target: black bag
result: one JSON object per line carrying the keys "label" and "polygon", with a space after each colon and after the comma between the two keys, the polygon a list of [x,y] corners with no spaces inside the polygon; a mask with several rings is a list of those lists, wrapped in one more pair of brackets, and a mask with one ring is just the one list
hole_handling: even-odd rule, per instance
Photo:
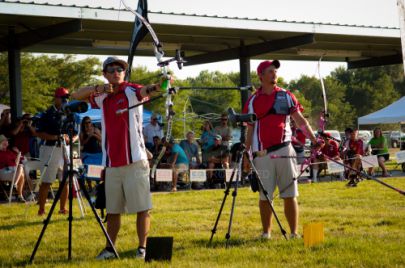
{"label": "black bag", "polygon": [[255,192],[259,191],[259,185],[257,175],[255,172],[252,172],[248,177],[249,179],[251,188],[253,192]]}
{"label": "black bag", "polygon": [[96,193],[95,208],[98,209],[105,209],[106,207],[106,201],[105,188],[105,184],[106,183],[102,182],[96,186]]}

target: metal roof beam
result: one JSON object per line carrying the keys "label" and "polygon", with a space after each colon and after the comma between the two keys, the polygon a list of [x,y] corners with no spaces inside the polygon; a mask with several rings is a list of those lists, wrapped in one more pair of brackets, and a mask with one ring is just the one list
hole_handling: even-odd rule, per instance
{"label": "metal roof beam", "polygon": [[363,60],[353,61],[349,61],[348,64],[348,69],[352,69],[370,67],[380,66],[387,65],[400,64],[403,62],[402,55],[400,54],[396,54],[394,55],[384,56],[380,57],[376,57]]}
{"label": "metal roof beam", "polygon": [[193,65],[209,63],[236,59],[242,56],[248,58],[260,55],[267,53],[285,49],[313,43],[315,42],[314,34],[306,34],[304,35],[296,36],[282,39],[274,40],[256,44],[244,46],[237,47],[229,49],[197,55],[185,58],[186,62],[184,65],[188,66]]}
{"label": "metal roof beam", "polygon": [[[82,29],[82,21],[78,19],[76,19],[44,27],[23,32],[15,35],[15,44],[16,48],[20,49],[51,39],[62,36],[68,34],[81,31]],[[0,39],[0,52],[8,50],[9,36],[6,36]]]}

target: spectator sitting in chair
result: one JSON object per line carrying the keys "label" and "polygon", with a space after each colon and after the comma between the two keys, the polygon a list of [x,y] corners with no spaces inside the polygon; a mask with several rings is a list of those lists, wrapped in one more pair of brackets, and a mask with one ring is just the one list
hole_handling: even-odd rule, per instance
{"label": "spectator sitting in chair", "polygon": [[189,131],[186,136],[187,139],[180,142],[180,145],[186,154],[191,168],[198,168],[201,163],[201,161],[199,155],[199,150],[198,146],[195,142],[194,136],[194,132],[190,131]]}
{"label": "spectator sitting in chair", "polygon": [[189,162],[186,154],[179,144],[175,143],[175,142],[172,138],[168,144],[168,149],[171,152],[166,165],[167,166],[173,169],[172,183],[172,187],[171,191],[176,193],[177,189],[177,182],[179,174],[184,172],[188,170],[189,166]]}
{"label": "spectator sitting in chair", "polygon": [[101,165],[102,163],[102,156],[101,139],[102,139],[100,130],[92,124],[91,117],[85,116],[82,120],[81,124],[80,139],[80,144],[82,148],[82,159],[84,164],[88,164]]}
{"label": "spectator sitting in chair", "polygon": [[4,109],[1,114],[0,121],[0,134],[2,134],[6,136],[9,136],[10,132],[14,129],[12,129],[12,125],[10,109]]}
{"label": "spectator sitting in chair", "polygon": [[164,135],[163,130],[163,125],[159,123],[158,119],[156,114],[153,114],[150,119],[150,123],[145,126],[143,130],[144,137],[146,141],[146,142],[145,146],[150,150],[153,145],[153,137],[157,136],[161,139]]}
{"label": "spectator sitting in chair", "polygon": [[226,113],[222,113],[221,118],[220,125],[215,128],[215,130],[216,134],[221,136],[222,138],[222,145],[228,146],[229,148],[229,142],[232,138],[232,131],[231,127],[228,126],[228,114]]}
{"label": "spectator sitting in chair", "polygon": [[[374,134],[373,138],[369,141],[369,145],[370,145],[372,150],[371,154],[373,155],[377,155],[378,161],[378,163],[382,170],[383,171],[382,176],[385,177],[390,177],[385,166],[384,162],[389,160],[389,154],[387,145],[385,137],[382,134],[382,132],[380,128],[375,128],[374,130]],[[373,173],[373,168],[369,168],[369,174],[372,175]]]}
{"label": "spectator sitting in chair", "polygon": [[15,175],[15,183],[17,187],[18,199],[16,199],[20,202],[25,202],[23,195],[23,189],[25,180],[24,179],[24,175],[23,166],[20,164],[17,165],[16,160],[17,162],[17,153],[8,149],[8,140],[4,135],[0,135],[0,181],[7,181],[11,182]]}
{"label": "spectator sitting in chair", "polygon": [[[318,182],[317,176],[318,176],[320,172],[324,169],[327,169],[327,166],[325,162],[330,158],[334,160],[340,160],[339,148],[339,144],[335,141],[331,139],[331,134],[329,133],[323,133],[325,134],[323,138],[324,142],[321,149],[322,154],[316,158],[313,165],[312,166],[313,177],[312,181],[314,182]],[[341,174],[341,177],[343,177],[343,174]]]}
{"label": "spectator sitting in chair", "polygon": [[207,173],[208,177],[208,182],[211,183],[213,179],[213,169],[218,168],[222,168],[226,169],[229,168],[229,153],[230,153],[227,145],[220,144],[222,143],[222,138],[219,134],[215,138],[215,142],[213,146],[209,148],[207,153],[208,155],[208,169]]}
{"label": "spectator sitting in chair", "polygon": [[212,125],[210,121],[206,120],[203,124],[203,130],[199,143],[201,147],[202,157],[202,161],[205,165],[206,164],[208,160],[207,155],[208,157],[207,152],[210,147],[214,145],[214,140],[216,135]]}
{"label": "spectator sitting in chair", "polygon": [[363,142],[362,140],[358,138],[358,132],[357,130],[349,129],[348,132],[350,136],[349,135],[349,139],[345,144],[345,149],[344,147],[345,156],[346,160],[351,167],[356,170],[357,170],[357,172],[350,170],[349,170],[348,175],[349,183],[346,185],[351,186],[356,186],[356,178],[358,181],[357,174],[361,169],[362,168],[361,161],[362,156],[364,155]]}
{"label": "spectator sitting in chair", "polygon": [[17,148],[21,153],[22,156],[26,156],[27,157],[31,156],[30,153],[30,146],[31,140],[36,134],[35,128],[33,127],[32,126],[32,122],[31,115],[29,114],[24,114],[21,119],[16,121],[14,129],[11,133],[9,133],[12,140],[12,146]]}
{"label": "spectator sitting in chair", "polygon": [[162,149],[162,145],[163,146],[160,138],[158,137],[160,136],[154,136],[153,139],[153,146],[151,148],[150,152],[152,153],[153,157],[153,159],[155,159],[157,158],[159,154]]}

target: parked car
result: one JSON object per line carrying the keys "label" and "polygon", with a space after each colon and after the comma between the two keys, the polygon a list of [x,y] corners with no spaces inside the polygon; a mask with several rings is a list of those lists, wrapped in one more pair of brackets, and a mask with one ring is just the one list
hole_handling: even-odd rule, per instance
{"label": "parked car", "polygon": [[396,131],[392,131],[390,135],[391,146],[392,148],[396,148],[399,147],[400,141],[401,138],[402,143],[405,142],[405,134],[404,132]]}
{"label": "parked car", "polygon": [[363,141],[363,143],[368,144],[369,140],[370,141],[372,137],[373,136],[371,131],[365,130],[359,130],[358,133],[358,138],[362,139]]}
{"label": "parked car", "polygon": [[326,133],[330,133],[332,137],[340,141],[341,141],[341,136],[339,131],[337,130],[325,130]]}

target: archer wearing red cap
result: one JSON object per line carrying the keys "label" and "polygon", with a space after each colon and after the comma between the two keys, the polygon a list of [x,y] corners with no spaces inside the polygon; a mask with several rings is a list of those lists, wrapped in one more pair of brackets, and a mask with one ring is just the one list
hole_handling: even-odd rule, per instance
{"label": "archer wearing red cap", "polygon": [[[44,140],[44,144],[40,148],[40,155],[41,163],[44,167],[42,171],[44,172],[41,176],[42,183],[40,185],[38,201],[39,206],[38,215],[41,216],[45,214],[45,205],[51,183],[52,184],[55,180],[57,176],[59,180],[62,180],[64,161],[64,157],[60,139],[62,135],[61,129],[62,125],[62,112],[61,110],[63,102],[69,97],[69,90],[63,87],[58,87],[54,93],[54,104],[41,116],[36,134],[39,137]],[[59,214],[67,214],[66,203],[68,196],[68,187],[65,185],[60,198],[60,207]],[[67,137],[64,137],[66,141],[67,143]],[[78,137],[74,137],[75,140]]]}
{"label": "archer wearing red cap", "polygon": [[[297,237],[298,225],[298,205],[296,197],[298,196],[297,182],[294,178],[298,176],[296,168],[296,154],[291,142],[292,131],[290,125],[290,120],[293,119],[296,124],[313,143],[316,143],[316,139],[310,126],[301,113],[303,109],[299,102],[291,92],[277,86],[277,73],[281,63],[277,60],[271,61],[264,61],[259,64],[257,68],[257,72],[262,86],[249,99],[245,104],[243,113],[255,113],[257,116],[257,122],[248,125],[248,129],[246,141],[246,148],[251,151],[254,157],[254,163],[264,186],[271,199],[276,186],[281,190],[280,196],[284,201],[285,214],[291,230],[291,238]],[[263,229],[262,238],[270,238],[272,214],[270,205],[267,201],[265,196],[261,190],[259,205]],[[291,158],[285,158],[271,159],[270,155],[291,156]]]}

